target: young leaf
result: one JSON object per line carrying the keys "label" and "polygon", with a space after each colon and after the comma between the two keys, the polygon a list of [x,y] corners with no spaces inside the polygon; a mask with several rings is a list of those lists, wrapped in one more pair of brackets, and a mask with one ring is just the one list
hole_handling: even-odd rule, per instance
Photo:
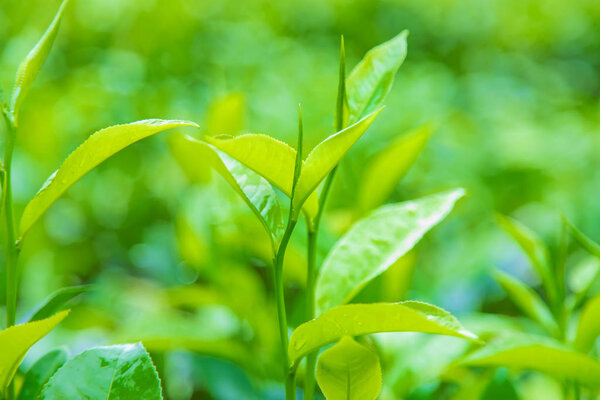
{"label": "young leaf", "polygon": [[47,297],[31,311],[30,316],[27,320],[28,322],[35,321],[47,318],[59,311],[67,302],[80,294],[87,292],[93,289],[93,285],[82,285],[78,286],[66,287],[58,289]]}
{"label": "young leaf", "polygon": [[43,387],[54,374],[68,359],[68,354],[66,350],[62,349],[57,349],[47,353],[38,360],[28,371],[25,376],[23,384],[19,392],[18,400],[28,400],[37,399],[43,388]]}
{"label": "young leaf", "polygon": [[45,387],[40,399],[45,400],[79,399],[84,398],[90,400],[122,399],[132,399],[157,400],[162,399],[162,392],[160,382],[156,371],[148,354],[141,343],[136,343],[95,348],[85,351],[67,362],[49,381]]}
{"label": "young leaf", "polygon": [[165,130],[178,127],[191,126],[198,127],[195,123],[187,121],[171,120],[159,120],[153,119],[139,121],[127,124],[113,126],[100,130],[92,135],[67,157],[59,169],[51,175],[31,201],[27,204],[20,222],[20,232],[22,237],[40,217],[65,191],[86,174],[106,159],[128,146],[142,139]]}
{"label": "young leaf", "polygon": [[577,329],[576,337],[574,341],[574,347],[578,350],[587,353],[592,349],[597,338],[600,333],[600,295],[597,295],[588,300],[581,313]]}
{"label": "young leaf", "polygon": [[464,195],[464,189],[453,190],[411,201],[383,206],[358,222],[335,244],[323,263],[317,280],[316,291],[316,306],[319,314],[332,307],[348,302],[370,281],[390,267],[395,261],[415,246],[425,233],[446,217],[453,207],[456,201]]}
{"label": "young leaf", "polygon": [[[296,155],[296,150],[285,143],[263,134],[246,134],[240,136],[227,138],[221,137],[207,137],[206,140],[215,147],[259,174],[289,197],[291,196]],[[314,218],[318,210],[318,201],[317,194],[313,193],[305,202],[303,209],[309,218]]]}
{"label": "young leaf", "polygon": [[556,286],[552,277],[548,251],[542,240],[533,232],[522,224],[511,218],[499,214],[496,216],[499,225],[519,244],[529,259],[535,271],[541,279],[550,300],[556,299]]}
{"label": "young leaf", "polygon": [[498,270],[493,272],[493,277],[504,290],[517,307],[519,307],[524,313],[537,322],[551,335],[557,335],[560,330],[549,309],[536,292],[519,280]]}
{"label": "young leaf", "polygon": [[348,118],[350,125],[380,106],[391,88],[396,72],[402,64],[407,54],[407,41],[408,31],[405,30],[392,39],[377,46],[370,50],[349,75],[346,85],[349,113]]}
{"label": "young leaf", "polygon": [[456,318],[446,311],[430,304],[413,301],[406,301],[397,303],[352,304],[339,306],[327,311],[320,316],[297,327],[291,335],[289,346],[289,355],[292,364],[296,364],[306,355],[345,336],[356,336],[381,332],[419,332],[453,336],[473,340],[478,340],[476,336],[463,328]]}
{"label": "young leaf", "polygon": [[30,347],[46,335],[59,323],[68,315],[68,311],[63,311],[49,318],[20,325],[13,326],[0,332],[0,364],[0,392],[4,391],[12,379],[20,363]]}
{"label": "young leaf", "polygon": [[345,336],[336,344],[322,353],[319,358],[316,371],[317,381],[323,393],[328,400],[375,400],[382,388],[382,376],[379,358],[376,353],[355,341],[351,337]]}
{"label": "young leaf", "polygon": [[274,250],[279,242],[284,229],[283,218],[277,195],[269,183],[259,175],[239,162],[209,144],[197,140],[188,136],[177,136],[172,140],[185,141],[187,146],[187,155],[192,157],[196,160],[204,160],[212,165],[215,170],[223,177],[242,198],[258,218],[270,237]]}
{"label": "young leaf", "polygon": [[345,129],[330,136],[314,148],[307,157],[302,167],[302,171],[298,180],[293,201],[295,210],[298,210],[311,194],[315,193],[315,190],[321,182],[340,161],[342,158],[356,142],[366,131],[382,110],[382,108],[365,117],[355,124]]}
{"label": "young leaf", "polygon": [[433,131],[433,126],[430,124],[426,124],[413,131],[396,139],[380,152],[374,158],[367,166],[362,178],[361,189],[359,192],[359,203],[363,211],[367,211],[384,203],[393,192],[397,184],[406,174],[412,166],[425,146]]}
{"label": "young leaf", "polygon": [[42,67],[48,55],[57,34],[61,20],[63,12],[69,0],[63,0],[58,12],[42,37],[21,63],[17,71],[14,89],[13,89],[10,108],[16,123],[18,121],[20,107],[27,93],[31,87],[38,73]]}
{"label": "young leaf", "polygon": [[600,385],[600,362],[584,354],[574,351],[555,341],[544,337],[525,337],[491,344],[467,356],[461,363],[474,366],[505,366],[505,367],[539,371],[563,379],[567,379],[590,385],[596,386]]}

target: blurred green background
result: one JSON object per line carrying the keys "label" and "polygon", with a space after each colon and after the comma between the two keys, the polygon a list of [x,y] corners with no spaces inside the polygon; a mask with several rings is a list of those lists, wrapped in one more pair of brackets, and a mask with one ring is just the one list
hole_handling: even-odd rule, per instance
{"label": "blurred green background", "polygon": [[[457,186],[466,187],[470,196],[410,254],[412,281],[396,270],[368,287],[361,296],[368,300],[418,299],[442,306],[467,320],[481,312],[515,314],[489,276],[490,267],[496,265],[535,285],[523,253],[493,224],[494,211],[517,217],[552,244],[557,242],[560,214],[566,215],[593,238],[600,239],[600,101],[600,3],[596,0],[441,0],[437,1],[299,0],[71,0],[52,51],[23,109],[14,165],[14,194],[18,213],[68,153],[93,132],[105,126],[148,118],[177,118],[198,121],[206,134],[264,132],[295,145],[297,103],[303,107],[307,151],[332,132],[340,35],[344,35],[349,69],[372,47],[409,28],[409,55],[399,72],[384,113],[341,163],[320,239],[321,259],[354,218],[363,165],[392,139],[430,120],[438,127],[425,150],[389,201],[403,201]],[[140,339],[151,349],[171,399],[281,398],[279,386],[272,383],[269,362],[258,362],[277,351],[276,329],[267,273],[267,240],[250,213],[218,176],[206,178],[207,166],[198,161],[202,184],[192,183],[175,161],[168,141],[171,131],[139,143],[112,158],[72,188],[32,230],[22,252],[21,314],[59,287],[83,283],[96,284],[96,290],[82,297],[61,329],[37,346],[27,360],[33,360],[47,348],[65,344],[75,353],[94,345]],[[0,83],[9,93],[17,66],[44,31],[60,4],[54,0],[1,0],[0,5]],[[296,233],[286,267],[292,324],[300,323],[304,238],[300,231]],[[384,390],[423,399],[435,378],[410,370]],[[247,363],[260,371],[245,373],[239,368],[242,352],[248,352]],[[426,353],[437,354],[447,339],[432,339]],[[410,355],[400,359],[388,371],[406,368]]]}

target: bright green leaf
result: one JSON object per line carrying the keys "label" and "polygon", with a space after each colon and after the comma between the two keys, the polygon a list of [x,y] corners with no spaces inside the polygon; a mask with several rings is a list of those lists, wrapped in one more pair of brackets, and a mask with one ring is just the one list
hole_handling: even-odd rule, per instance
{"label": "bright green leaf", "polygon": [[575,348],[583,352],[589,352],[592,348],[600,332],[600,295],[596,295],[588,301],[583,308],[580,318],[574,343]]}
{"label": "bright green leaf", "polygon": [[136,343],[95,348],[85,351],[67,362],[49,381],[44,389],[40,400],[86,399],[90,400],[123,399],[140,399],[149,400],[162,399],[162,392],[160,382],[156,371],[148,354],[141,343]]}
{"label": "bright green leaf", "polygon": [[174,140],[186,141],[188,149],[188,154],[197,160],[203,160],[210,163],[213,167],[232,187],[242,198],[258,218],[272,240],[273,248],[278,244],[284,229],[283,216],[276,193],[268,182],[258,174],[213,146],[190,137],[177,136]]}
{"label": "bright green leaf", "polygon": [[[289,197],[292,191],[293,176],[296,156],[296,150],[285,143],[263,134],[246,134],[235,137],[207,137],[206,140],[220,150],[235,159],[262,176]],[[318,201],[317,194],[313,193],[305,202],[303,209],[310,218],[316,216],[318,209]]]}
{"label": "bright green leaf", "polygon": [[405,30],[392,39],[371,49],[353,70],[346,81],[346,89],[349,112],[347,117],[350,124],[360,119],[380,106],[391,88],[396,72],[402,64],[407,54],[407,41],[408,31]]}
{"label": "bright green leaf", "polygon": [[549,297],[552,302],[556,297],[556,286],[552,278],[549,255],[547,248],[541,239],[535,233],[525,226],[511,218],[499,214],[496,216],[499,225],[519,244],[529,259],[535,271],[543,283]]}
{"label": "bright green leaf", "polygon": [[20,325],[13,326],[0,332],[0,364],[0,392],[4,391],[12,379],[20,363],[30,347],[46,335],[59,323],[68,315],[68,311],[63,311],[49,318]]}
{"label": "bright green leaf", "polygon": [[535,291],[519,280],[496,269],[493,274],[494,278],[507,294],[510,299],[528,316],[539,323],[550,335],[556,335],[559,331],[558,326],[547,306]]}
{"label": "bright green leaf", "polygon": [[294,209],[298,210],[311,194],[315,193],[315,190],[321,182],[340,161],[343,157],[370,126],[383,109],[379,109],[360,120],[355,124],[344,129],[330,136],[314,148],[309,154],[305,160],[299,179],[296,186],[293,202]]}
{"label": "bright green leaf", "polygon": [[68,354],[66,350],[62,349],[57,349],[47,353],[38,360],[28,371],[25,376],[23,384],[19,392],[18,400],[29,400],[36,399],[41,392],[43,387],[54,374],[68,359]]}
{"label": "bright green leaf", "polygon": [[87,140],[68,156],[59,169],[53,174],[48,179],[32,200],[27,204],[20,222],[20,230],[22,237],[48,208],[71,186],[99,164],[122,149],[144,138],[165,130],[178,127],[193,126],[198,127],[195,123],[187,121],[171,120],[161,120],[154,119],[139,121],[127,124],[112,126],[101,130],[90,136]]}
{"label": "bright green leaf", "polygon": [[323,393],[328,400],[375,400],[382,388],[382,376],[379,358],[376,353],[355,341],[351,337],[345,336],[336,344],[322,353],[319,358],[316,371],[317,381]]}
{"label": "bright green leaf", "polygon": [[15,83],[12,94],[11,103],[11,111],[16,123],[21,105],[27,93],[31,87],[36,77],[43,65],[49,53],[58,32],[63,12],[69,0],[64,0],[50,25],[42,37],[21,63],[17,71]]}
{"label": "bright green leaf", "polygon": [[425,146],[433,131],[432,124],[425,124],[419,128],[405,135],[400,136],[375,156],[373,160],[367,165],[361,181],[361,189],[359,192],[359,203],[363,211],[367,211],[376,207],[384,203],[393,192],[397,184],[406,174],[412,166]]}
{"label": "bright green leaf", "polygon": [[52,293],[31,311],[30,316],[26,321],[35,321],[47,318],[59,311],[67,302],[80,294],[90,291],[94,287],[91,285],[81,285],[79,286],[65,287],[59,289]]}
{"label": "bright green leaf", "polygon": [[573,380],[582,383],[596,386],[600,384],[600,362],[584,354],[574,351],[555,341],[545,337],[522,337],[491,344],[467,356],[461,363],[474,366],[501,366],[538,371],[564,379]]}
{"label": "bright green leaf", "polygon": [[464,189],[453,190],[411,201],[383,206],[358,222],[337,242],[324,261],[319,274],[316,287],[316,304],[318,312],[321,313],[332,307],[348,302],[370,281],[390,267],[397,260],[416,245],[425,233],[446,217],[453,207],[456,201],[464,195]]}
{"label": "bright green leaf", "polygon": [[345,336],[356,336],[381,332],[417,332],[430,333],[453,336],[473,340],[478,340],[476,336],[464,329],[457,319],[445,310],[429,304],[413,301],[394,303],[350,304],[336,307],[326,312],[320,316],[297,327],[292,334],[289,345],[289,356],[292,364],[296,364],[306,355]]}

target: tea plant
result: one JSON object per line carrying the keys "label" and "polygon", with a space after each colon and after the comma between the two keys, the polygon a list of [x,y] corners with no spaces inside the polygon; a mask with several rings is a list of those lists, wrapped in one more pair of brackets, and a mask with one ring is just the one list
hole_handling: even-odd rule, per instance
{"label": "tea plant", "polygon": [[[361,196],[361,205],[365,216],[357,221],[330,251],[321,266],[317,266],[316,254],[318,233],[326,202],[339,162],[367,130],[382,111],[382,104],[391,87],[396,72],[405,58],[407,31],[372,49],[346,79],[344,46],[342,41],[340,57],[338,94],[335,110],[335,133],[320,143],[304,158],[303,153],[304,128],[300,109],[296,149],[265,134],[245,134],[238,136],[206,136],[199,140],[189,136],[181,139],[173,149],[185,169],[195,169],[194,160],[208,160],[214,168],[237,192],[260,221],[270,240],[272,253],[271,272],[277,307],[277,316],[281,346],[281,376],[285,383],[286,399],[294,399],[296,395],[296,376],[302,362],[305,358],[304,398],[313,399],[315,392],[315,377],[322,391],[328,399],[376,399],[381,389],[381,372],[377,354],[354,337],[380,332],[422,332],[453,336],[477,341],[476,336],[464,329],[451,314],[433,305],[412,301],[396,303],[348,304],[364,286],[389,268],[450,212],[456,201],[465,194],[461,188],[406,202],[379,206],[414,161],[431,133],[430,127],[426,126],[399,140],[379,155],[368,171],[369,190]],[[306,309],[304,323],[294,329],[290,338],[284,293],[283,270],[286,250],[302,213],[305,219],[307,236]],[[285,208],[281,207],[274,186],[290,199],[285,221]],[[319,354],[320,349],[334,343],[332,347]]]}
{"label": "tea plant", "polygon": [[[88,286],[64,288],[52,294],[41,304],[29,313],[20,325],[16,325],[18,293],[18,256],[29,230],[58,198],[70,187],[96,166],[122,149],[142,139],[168,129],[197,125],[191,122],[172,120],[144,120],[122,125],[115,125],[96,132],[78,147],[50,177],[25,208],[16,225],[12,195],[12,160],[16,141],[21,133],[18,128],[21,107],[56,38],[63,13],[67,4],[65,0],[46,32],[20,65],[17,72],[14,87],[9,102],[1,101],[1,109],[6,126],[5,151],[0,170],[2,189],[2,215],[5,245],[6,297],[6,329],[0,332],[0,393],[6,400],[14,400],[15,392],[12,383],[20,363],[30,347],[47,334],[68,315],[68,311],[60,311],[66,301],[88,290]],[[90,349],[67,361],[67,355],[62,349],[51,352],[42,357],[26,374],[17,398],[21,400],[38,398],[43,399],[87,398],[94,399],[110,397],[156,399],[162,398],[159,380],[148,354],[141,344],[127,344]]]}

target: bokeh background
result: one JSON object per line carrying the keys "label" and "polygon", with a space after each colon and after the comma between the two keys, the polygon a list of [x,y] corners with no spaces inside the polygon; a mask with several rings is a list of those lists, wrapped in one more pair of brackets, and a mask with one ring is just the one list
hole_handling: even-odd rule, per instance
{"label": "bokeh background", "polygon": [[[14,194],[18,213],[63,159],[90,134],[105,126],[148,118],[175,118],[199,121],[205,134],[262,132],[295,144],[297,103],[303,106],[307,150],[332,133],[337,80],[340,35],[344,35],[349,69],[372,47],[409,28],[409,50],[382,115],[341,164],[320,238],[320,259],[354,219],[363,165],[390,141],[429,120],[438,127],[421,156],[389,201],[408,200],[456,186],[466,187],[470,196],[407,257],[408,270],[392,272],[365,289],[361,299],[418,299],[439,305],[467,320],[481,313],[517,314],[488,275],[494,265],[536,285],[522,251],[494,224],[494,211],[514,216],[538,232],[552,247],[558,242],[559,216],[563,213],[591,237],[600,240],[600,71],[600,3],[596,0],[437,0],[433,2],[389,0],[71,0],[52,51],[23,109],[14,165]],[[72,188],[31,231],[21,255],[21,315],[59,286],[93,283],[96,289],[79,299],[66,323],[32,351],[25,365],[53,346],[66,345],[75,353],[94,345],[143,339],[161,372],[169,399],[281,398],[280,388],[269,377],[267,360],[278,347],[270,289],[265,269],[269,262],[266,236],[233,192],[198,159],[198,177],[187,176],[174,158],[168,132],[138,143],[109,160]],[[60,4],[57,0],[1,0],[0,5],[0,84],[9,93],[17,66],[44,31]],[[441,352],[445,345],[398,334],[392,340],[402,355],[403,343],[419,343],[424,352],[418,357],[407,353],[386,370],[395,372],[387,392],[420,398],[435,381],[418,363]],[[291,323],[300,323],[304,239],[301,228],[295,236],[286,267]],[[246,371],[239,367],[248,351]]]}

